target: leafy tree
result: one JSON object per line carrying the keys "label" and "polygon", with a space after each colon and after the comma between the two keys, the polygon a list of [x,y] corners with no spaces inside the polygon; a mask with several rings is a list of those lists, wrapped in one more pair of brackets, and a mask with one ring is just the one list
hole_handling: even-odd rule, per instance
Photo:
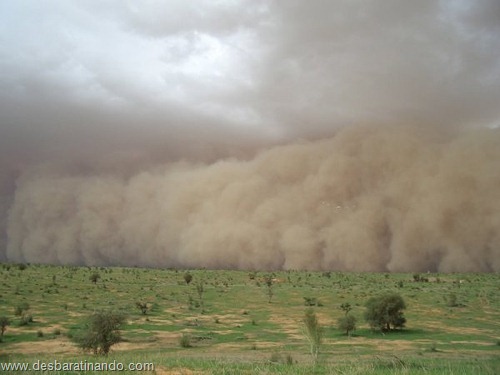
{"label": "leafy tree", "polygon": [[306,310],[303,320],[304,325],[305,329],[305,335],[309,342],[310,346],[310,353],[313,359],[316,364],[318,356],[320,347],[322,342],[323,334],[323,328],[321,327],[316,315],[313,309],[310,308]]}
{"label": "leafy tree", "polygon": [[112,345],[113,345],[121,341],[121,336],[119,331],[121,327],[125,322],[125,317],[121,314],[110,311],[101,311],[93,314],[89,319],[83,336],[78,339],[80,347],[84,350],[91,351],[95,354],[107,355]]}
{"label": "leafy tree", "polygon": [[188,272],[187,271],[184,275],[184,279],[186,283],[186,284],[190,284],[191,280],[192,282],[193,276]]}
{"label": "leafy tree", "polygon": [[355,330],[356,326],[356,318],[352,315],[350,315],[346,314],[338,319],[338,329],[342,331],[346,332],[346,335],[349,336],[351,331]]}
{"label": "leafy tree", "polygon": [[402,297],[396,293],[389,293],[377,297],[373,297],[368,300],[366,304],[365,319],[370,325],[372,329],[379,329],[382,331],[390,331],[391,329],[403,328],[406,322],[406,319],[403,314],[403,310],[407,307]]}
{"label": "leafy tree", "polygon": [[4,333],[6,329],[7,326],[10,325],[10,321],[7,317],[3,316],[0,316],[0,342],[4,341],[3,340]]}

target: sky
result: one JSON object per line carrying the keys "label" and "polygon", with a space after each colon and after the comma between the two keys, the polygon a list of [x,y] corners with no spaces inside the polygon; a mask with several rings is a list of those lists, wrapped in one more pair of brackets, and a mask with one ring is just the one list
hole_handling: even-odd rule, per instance
{"label": "sky", "polygon": [[[0,259],[41,261],[53,243],[47,238],[28,250],[16,238],[47,230],[26,219],[21,232],[19,222],[43,201],[41,192],[23,196],[45,179],[53,178],[51,185],[63,186],[62,178],[80,178],[80,185],[99,178],[118,178],[125,187],[136,177],[162,167],[163,177],[170,181],[172,174],[164,168],[184,162],[184,169],[197,176],[212,172],[222,160],[231,160],[242,170],[252,170],[262,153],[303,142],[319,142],[346,131],[371,134],[372,129],[392,129],[396,132],[409,128],[425,149],[425,142],[455,142],[489,129],[495,136],[476,135],[481,139],[497,139],[500,117],[500,7],[498,0],[414,1],[223,1],[16,1],[0,1],[0,238]],[[282,268],[285,261],[263,263],[265,267]],[[94,262],[86,258],[69,257],[69,262]],[[497,162],[494,152],[483,162]],[[110,262],[96,255],[97,263]],[[239,173],[226,180],[226,188]],[[126,247],[122,237],[116,247]],[[390,260],[375,269],[387,268]],[[175,258],[173,264],[188,264]],[[38,224],[49,219],[38,216]],[[185,246],[174,241],[177,248]]]}

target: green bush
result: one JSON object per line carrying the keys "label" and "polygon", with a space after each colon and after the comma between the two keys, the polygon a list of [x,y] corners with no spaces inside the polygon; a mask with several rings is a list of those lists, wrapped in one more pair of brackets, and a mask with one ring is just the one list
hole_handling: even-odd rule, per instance
{"label": "green bush", "polygon": [[77,341],[79,345],[83,350],[92,352],[95,354],[107,355],[112,345],[113,345],[121,341],[120,329],[125,322],[125,316],[119,313],[110,311],[100,311],[102,312],[97,312],[90,316],[86,325],[83,335],[78,338]]}
{"label": "green bush", "polygon": [[392,329],[403,328],[406,322],[406,319],[403,314],[403,310],[407,307],[402,297],[396,293],[389,293],[379,296],[370,298],[366,304],[365,318],[372,329],[378,329],[382,331],[389,331]]}
{"label": "green bush", "polygon": [[28,325],[28,324],[33,322],[33,318],[31,314],[24,312],[22,316],[21,317],[19,324],[20,326],[24,326]]}
{"label": "green bush", "polygon": [[30,309],[30,305],[26,302],[20,303],[22,304],[17,305],[14,312],[15,316],[22,316],[23,314],[24,313]]}
{"label": "green bush", "polygon": [[179,342],[180,346],[184,348],[188,348],[192,347],[191,340],[191,335],[185,333],[180,337]]}
{"label": "green bush", "polygon": [[352,315],[345,315],[338,319],[338,324],[337,322],[338,329],[346,333],[347,336],[349,336],[351,331],[355,330],[356,326],[356,318]]}

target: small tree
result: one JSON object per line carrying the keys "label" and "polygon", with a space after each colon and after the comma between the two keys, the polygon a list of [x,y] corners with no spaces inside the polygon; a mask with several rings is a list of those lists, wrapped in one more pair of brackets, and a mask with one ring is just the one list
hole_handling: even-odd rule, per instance
{"label": "small tree", "polygon": [[10,325],[10,321],[7,317],[3,316],[0,316],[0,342],[4,341],[3,340],[4,333],[6,329],[7,326]]}
{"label": "small tree", "polygon": [[347,336],[350,336],[350,332],[355,330],[356,326],[356,318],[352,315],[350,315],[346,314],[346,315],[339,318],[338,321],[338,329],[345,332]]}
{"label": "small tree", "polygon": [[185,279],[186,284],[190,284],[191,280],[192,282],[193,276],[188,272],[186,272],[183,277],[184,277],[184,281]]}
{"label": "small tree", "polygon": [[320,347],[322,342],[323,330],[319,323],[319,322],[313,309],[311,307],[305,311],[303,321],[305,329],[305,335],[310,345],[310,353],[313,359],[316,364],[318,356]]}
{"label": "small tree", "polygon": [[268,303],[271,303],[272,298],[274,294],[273,291],[272,286],[273,288],[273,276],[271,275],[266,275],[264,278],[265,283],[267,287],[268,301]]}
{"label": "small tree", "polygon": [[101,277],[99,273],[98,272],[94,272],[89,278],[89,280],[95,284],[97,283],[97,282]]}
{"label": "small tree", "polygon": [[390,293],[377,297],[373,297],[368,300],[366,304],[365,319],[370,325],[372,329],[379,329],[382,331],[390,331],[391,329],[403,328],[406,322],[406,319],[403,314],[403,310],[407,307],[402,297],[396,293]]}
{"label": "small tree", "polygon": [[89,319],[83,336],[79,338],[79,345],[84,350],[91,351],[95,354],[106,355],[109,353],[111,346],[121,341],[121,336],[119,330],[125,321],[125,317],[121,314],[109,311],[101,311],[93,314]]}
{"label": "small tree", "polygon": [[352,309],[352,305],[351,307],[350,303],[343,303],[343,305],[342,303],[340,307],[344,312],[346,316],[347,316],[347,315]]}
{"label": "small tree", "polygon": [[199,299],[199,302],[202,309],[202,311],[204,306],[203,295],[205,290],[204,289],[204,285],[203,281],[201,281],[196,284],[196,288]]}

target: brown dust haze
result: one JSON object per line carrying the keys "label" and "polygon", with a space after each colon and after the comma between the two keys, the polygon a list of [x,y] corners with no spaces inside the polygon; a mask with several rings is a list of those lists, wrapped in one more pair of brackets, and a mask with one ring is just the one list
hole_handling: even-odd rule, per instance
{"label": "brown dust haze", "polygon": [[86,173],[71,172],[45,166],[26,173],[18,179],[13,202],[8,215],[6,256],[9,261],[85,265],[118,265],[164,267],[252,269],[295,269],[361,271],[437,271],[441,272],[470,271],[499,272],[500,265],[500,129],[480,129],[446,133],[417,127],[345,127],[330,138],[271,147],[245,159],[221,159],[212,163],[172,162],[127,175],[113,171]]}

